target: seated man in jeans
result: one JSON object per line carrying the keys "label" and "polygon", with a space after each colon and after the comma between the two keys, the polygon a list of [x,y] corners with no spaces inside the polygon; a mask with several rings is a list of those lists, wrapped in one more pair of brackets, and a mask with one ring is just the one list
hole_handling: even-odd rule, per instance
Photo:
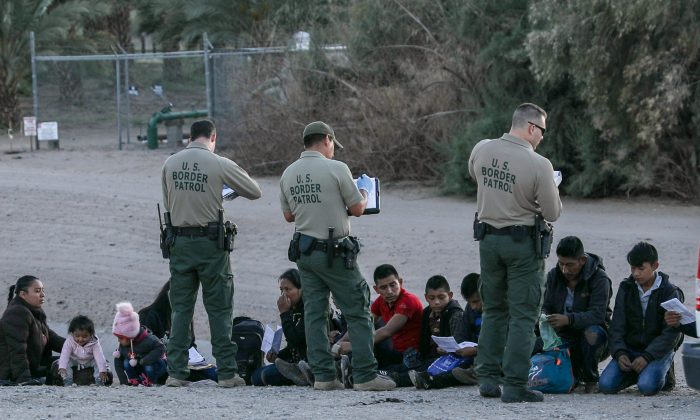
{"label": "seated man in jeans", "polygon": [[607,348],[608,340],[607,328],[611,320],[610,300],[612,293],[611,281],[605,271],[601,258],[594,254],[584,252],[583,244],[578,237],[569,236],[562,239],[557,246],[556,252],[558,260],[557,266],[548,272],[542,312],[548,315],[547,320],[555,329],[570,351],[574,376],[577,382],[584,382],[586,393],[595,392],[599,380],[598,363],[608,356]]}
{"label": "seated man in jeans", "polygon": [[613,358],[601,374],[599,384],[601,392],[608,394],[615,393],[636,383],[640,392],[644,395],[655,395],[665,386],[667,374],[672,365],[675,349],[682,334],[664,322],[665,310],[661,307],[661,303],[674,298],[682,299],[677,287],[670,282],[667,275],[657,270],[659,266],[657,251],[650,243],[640,242],[626,256],[631,268],[631,276],[621,282],[617,293],[610,331],[609,348]]}

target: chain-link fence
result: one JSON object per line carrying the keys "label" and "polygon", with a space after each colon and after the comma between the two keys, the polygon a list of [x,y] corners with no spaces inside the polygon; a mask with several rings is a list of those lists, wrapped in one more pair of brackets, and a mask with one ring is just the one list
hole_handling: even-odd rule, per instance
{"label": "chain-link fence", "polygon": [[[282,166],[287,153],[280,153],[291,133],[300,132],[309,110],[313,106],[313,100],[307,100],[308,88],[298,74],[300,60],[310,56],[308,38],[285,47],[253,48],[231,51],[214,51],[204,35],[204,50],[138,54],[128,53],[118,48],[111,54],[50,55],[41,53],[41,47],[32,51],[34,112],[38,122],[57,121],[59,127],[60,147],[65,148],[141,148],[146,146],[149,122],[154,114],[161,111],[157,132],[159,147],[181,147],[168,127],[180,126],[186,137],[189,123],[194,119],[208,115],[217,122],[220,148],[234,149],[234,153],[256,155],[255,164],[267,172]],[[260,142],[259,133],[272,137],[274,141]],[[293,143],[289,150],[298,150],[299,144]],[[257,159],[261,156],[270,156],[270,159]]]}

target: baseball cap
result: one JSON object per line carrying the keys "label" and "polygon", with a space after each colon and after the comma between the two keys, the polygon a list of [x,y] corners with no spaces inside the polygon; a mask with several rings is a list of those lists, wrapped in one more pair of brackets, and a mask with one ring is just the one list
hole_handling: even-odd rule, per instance
{"label": "baseball cap", "polygon": [[332,138],[335,145],[337,149],[343,149],[342,145],[336,138],[333,129],[328,125],[321,121],[316,121],[307,125],[304,130],[303,134],[303,138],[305,138],[309,135],[316,134],[321,134],[328,135]]}

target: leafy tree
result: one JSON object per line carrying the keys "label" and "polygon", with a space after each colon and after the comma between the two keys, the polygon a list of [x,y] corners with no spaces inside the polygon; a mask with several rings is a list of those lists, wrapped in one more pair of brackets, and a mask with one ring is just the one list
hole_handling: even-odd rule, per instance
{"label": "leafy tree", "polygon": [[698,123],[700,99],[700,21],[700,1],[660,2],[649,0],[634,0],[622,2],[578,0],[561,3],[553,0],[536,0],[529,11],[534,30],[528,35],[527,48],[533,63],[532,69],[537,79],[551,89],[566,83],[584,106],[565,111],[577,114],[578,123],[567,140],[577,164],[572,166],[571,187],[573,193],[585,196],[601,196],[613,193],[663,193],[685,199],[697,197],[700,190]]}

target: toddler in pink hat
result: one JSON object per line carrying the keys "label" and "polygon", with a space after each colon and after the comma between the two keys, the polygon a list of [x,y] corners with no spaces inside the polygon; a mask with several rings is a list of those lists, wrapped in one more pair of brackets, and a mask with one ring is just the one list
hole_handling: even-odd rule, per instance
{"label": "toddler in pink hat", "polygon": [[130,302],[121,302],[116,305],[117,310],[112,329],[119,342],[119,348],[113,353],[114,359],[114,367],[121,384],[151,386],[157,383],[166,374],[167,370],[165,359],[165,348],[162,342],[147,329],[140,325],[138,314],[134,310]]}

